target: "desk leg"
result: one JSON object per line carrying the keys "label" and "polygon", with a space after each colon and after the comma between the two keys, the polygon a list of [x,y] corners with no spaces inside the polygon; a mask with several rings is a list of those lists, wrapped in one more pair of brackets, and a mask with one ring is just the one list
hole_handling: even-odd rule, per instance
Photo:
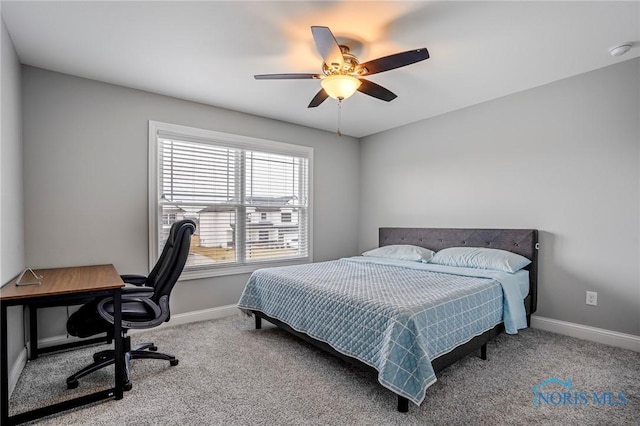
{"label": "desk leg", "polygon": [[9,410],[9,400],[8,383],[9,379],[8,374],[8,354],[7,331],[7,305],[0,303],[1,314],[0,341],[2,359],[0,362],[1,366],[0,373],[2,382],[0,391],[1,405],[1,419],[0,423],[5,425],[8,424]]}
{"label": "desk leg", "polygon": [[29,334],[30,346],[29,359],[33,360],[38,358],[38,338],[37,315],[37,309],[35,305],[27,305],[29,310]]}
{"label": "desk leg", "polygon": [[122,309],[121,296],[122,290],[119,288],[114,291],[114,339],[115,361],[115,400],[123,399],[124,379],[125,366],[124,363],[123,341],[122,332]]}

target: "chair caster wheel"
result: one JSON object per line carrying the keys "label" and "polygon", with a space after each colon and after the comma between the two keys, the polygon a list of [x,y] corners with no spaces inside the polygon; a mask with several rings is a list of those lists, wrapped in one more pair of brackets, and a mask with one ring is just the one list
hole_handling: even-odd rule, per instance
{"label": "chair caster wheel", "polygon": [[126,383],[125,383],[123,387],[123,390],[126,391],[130,391],[132,389],[132,385],[130,381]]}
{"label": "chair caster wheel", "polygon": [[175,360],[170,360],[170,366],[174,366],[178,365],[179,361],[178,359],[173,359]]}
{"label": "chair caster wheel", "polygon": [[74,389],[78,387],[79,385],[79,383],[76,379],[75,381],[69,382],[67,382],[67,389]]}

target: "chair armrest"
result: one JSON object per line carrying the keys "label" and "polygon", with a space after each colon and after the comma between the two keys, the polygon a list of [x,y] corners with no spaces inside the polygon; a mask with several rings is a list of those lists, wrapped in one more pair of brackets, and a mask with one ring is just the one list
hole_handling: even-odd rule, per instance
{"label": "chair armrest", "polygon": [[[168,316],[168,297],[164,295],[161,299],[161,303],[162,307],[157,304],[150,298],[153,294],[153,291],[140,291],[140,288],[130,288],[126,295],[123,293],[121,299],[122,303],[131,302],[138,302],[144,304],[154,312],[155,319],[141,322],[122,320],[122,326],[128,328],[150,328],[150,326],[155,326],[165,321]],[[114,324],[115,320],[114,315],[105,308],[105,304],[113,304],[113,297],[108,297],[101,300],[98,304],[96,309],[98,314],[107,322]]]}
{"label": "chair armrest", "polygon": [[147,279],[147,276],[134,274],[126,274],[120,276],[122,280],[126,283],[127,283],[139,286],[144,285]]}
{"label": "chair armrest", "polygon": [[125,286],[122,290],[122,301],[130,300],[136,298],[151,298],[155,290],[151,287],[145,287],[141,286],[127,287]]}

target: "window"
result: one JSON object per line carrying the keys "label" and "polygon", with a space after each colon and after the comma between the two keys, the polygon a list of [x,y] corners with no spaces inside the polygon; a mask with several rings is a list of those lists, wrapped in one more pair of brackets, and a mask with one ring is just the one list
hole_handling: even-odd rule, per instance
{"label": "window", "polygon": [[154,264],[165,242],[172,223],[185,218],[193,219],[198,225],[192,240],[190,254],[183,276],[189,278],[248,272],[271,263],[279,265],[311,261],[310,218],[310,183],[312,156],[312,148],[150,121],[149,126],[150,160],[149,164],[150,264]]}

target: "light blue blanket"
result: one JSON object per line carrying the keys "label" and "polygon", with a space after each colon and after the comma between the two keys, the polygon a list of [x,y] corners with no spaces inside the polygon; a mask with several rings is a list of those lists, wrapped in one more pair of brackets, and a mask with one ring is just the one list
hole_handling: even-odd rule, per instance
{"label": "light blue blanket", "polygon": [[505,326],[505,331],[509,334],[517,334],[517,330],[522,329],[527,327],[524,299],[529,294],[529,275],[527,270],[520,270],[515,273],[511,273],[494,270],[471,268],[456,267],[427,263],[379,258],[363,257],[358,256],[347,259],[352,261],[369,262],[379,263],[435,272],[472,277],[492,278],[501,284],[504,296],[503,319]]}
{"label": "light blue blanket", "polygon": [[[241,309],[260,311],[289,325],[294,329],[329,344],[338,351],[374,367],[379,373],[378,380],[384,386],[418,404],[424,399],[426,389],[437,380],[430,361],[490,329],[503,320],[503,313],[511,317],[518,308],[510,301],[506,309],[507,293],[521,294],[516,274],[508,274],[500,282],[487,271],[472,270],[481,276],[466,276],[462,268],[453,268],[455,274],[430,269],[452,268],[414,262],[388,261],[380,259],[355,257],[326,262],[258,270],[251,275],[238,304]],[[526,327],[526,319],[514,319],[517,328]]]}

